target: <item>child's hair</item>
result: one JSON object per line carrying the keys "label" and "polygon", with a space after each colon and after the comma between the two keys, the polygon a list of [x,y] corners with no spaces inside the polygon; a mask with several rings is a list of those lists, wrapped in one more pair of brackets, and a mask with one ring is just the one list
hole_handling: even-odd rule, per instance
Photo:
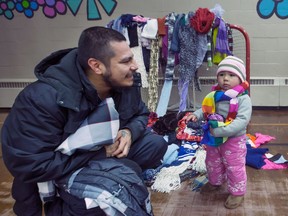
{"label": "child's hair", "polygon": [[217,76],[220,72],[225,71],[233,73],[239,77],[242,82],[244,82],[246,79],[246,70],[244,62],[240,59],[234,56],[228,56],[220,62],[216,73]]}

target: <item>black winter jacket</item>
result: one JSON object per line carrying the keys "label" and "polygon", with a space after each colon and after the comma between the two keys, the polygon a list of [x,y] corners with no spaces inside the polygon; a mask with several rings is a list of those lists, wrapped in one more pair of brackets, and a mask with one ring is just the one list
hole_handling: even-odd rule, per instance
{"label": "black winter jacket", "polygon": [[[85,166],[91,158],[99,159],[106,157],[104,148],[98,152],[77,152],[70,156],[54,151],[68,136],[76,131],[82,122],[97,106],[101,102],[96,91],[86,77],[82,69],[77,61],[77,49],[68,49],[53,53],[38,64],[34,70],[38,80],[28,86],[18,95],[10,112],[4,123],[1,134],[3,157],[5,164],[14,177],[18,178],[25,182],[42,182],[53,179],[56,179],[72,172],[81,167]],[[115,105],[120,117],[120,128],[129,128],[132,133],[132,141],[137,140],[143,133],[147,124],[149,112],[144,103],[141,99],[140,90],[141,83],[140,74],[136,73],[134,77],[134,86],[129,88],[115,90],[113,94]]]}

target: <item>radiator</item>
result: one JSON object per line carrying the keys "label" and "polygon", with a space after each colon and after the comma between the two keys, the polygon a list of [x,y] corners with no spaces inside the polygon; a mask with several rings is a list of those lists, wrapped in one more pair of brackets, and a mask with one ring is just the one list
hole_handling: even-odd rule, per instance
{"label": "radiator", "polygon": [[[252,101],[253,106],[268,106],[279,107],[288,106],[288,77],[250,77],[250,94]],[[10,108],[13,104],[16,97],[24,87],[36,80],[30,79],[15,79],[11,80],[5,79],[0,79],[0,108]],[[194,109],[200,107],[203,98],[208,94],[210,90],[212,85],[216,83],[215,77],[200,77],[201,91],[193,91],[193,87],[191,83],[189,90],[189,95],[188,104],[190,104],[190,107]],[[169,110],[177,110],[179,101],[179,95],[177,87],[178,80],[176,77],[173,81],[173,86],[169,103]],[[147,102],[148,98],[147,89],[143,89],[142,93],[144,101]],[[159,79],[159,92],[160,94],[163,84],[163,80]]]}
{"label": "radiator", "polygon": [[[288,77],[250,77],[250,94],[253,106],[268,107],[283,107],[288,106]],[[187,103],[191,105],[187,109],[189,110],[193,110],[201,107],[201,103],[203,99],[211,90],[212,85],[216,84],[216,80],[215,77],[200,77],[201,91],[193,91],[193,87],[191,83],[189,91],[189,97]],[[173,88],[171,94],[168,110],[173,111],[179,109],[179,99],[180,99],[177,87],[178,78],[173,80]],[[160,93],[163,84],[163,80],[159,80],[159,91]]]}
{"label": "radiator", "polygon": [[[288,106],[288,77],[251,77],[250,80],[250,94],[253,106],[266,106],[281,107]],[[208,77],[202,77],[204,78],[200,78],[202,86],[202,92],[208,93],[211,87],[210,83],[214,80]],[[202,97],[206,96],[200,93],[199,95],[196,91],[196,99],[200,94]]]}
{"label": "radiator", "polygon": [[31,79],[1,79],[0,82],[0,108],[8,108],[12,107],[13,104],[16,97],[20,92],[20,91],[35,80]]}

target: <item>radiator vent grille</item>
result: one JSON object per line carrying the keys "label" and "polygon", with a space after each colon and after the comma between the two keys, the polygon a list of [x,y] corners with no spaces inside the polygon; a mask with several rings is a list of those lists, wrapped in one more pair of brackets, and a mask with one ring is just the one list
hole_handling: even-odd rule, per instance
{"label": "radiator vent grille", "polygon": [[[208,85],[210,86],[216,84],[217,80],[214,78],[201,77],[200,79],[199,77],[199,81],[201,85]],[[161,87],[164,83],[165,81],[161,76],[158,80],[158,83]],[[173,85],[175,86],[179,85],[178,84],[179,77],[175,77],[173,80]],[[192,85],[191,82],[190,85]]]}
{"label": "radiator vent grille", "polygon": [[0,88],[24,88],[32,82],[0,82]]}
{"label": "radiator vent grille", "polygon": [[[274,78],[266,77],[262,78],[252,77],[250,80],[250,85],[257,86],[288,86],[288,78],[278,77],[280,78]],[[216,84],[217,80],[215,78],[209,77],[200,77],[200,81],[201,85],[212,85]]]}
{"label": "radiator vent grille", "polygon": [[275,79],[251,79],[250,81],[250,85],[258,85],[256,86],[263,85],[274,85],[276,84]]}
{"label": "radiator vent grille", "polygon": [[[250,80],[250,85],[253,86],[288,86],[288,78],[284,77],[275,77],[277,78],[269,77],[252,77]],[[216,78],[214,77],[200,77],[199,80],[201,85],[206,86],[211,86],[216,84],[217,82]],[[177,77],[173,79],[173,85],[177,85],[179,78]],[[163,86],[164,80],[163,78],[159,78],[159,83],[160,87],[162,84]]]}
{"label": "radiator vent grille", "polygon": [[[277,78],[269,77],[252,77],[250,80],[250,85],[253,86],[288,86],[288,78],[284,77],[275,77]],[[28,85],[35,81],[35,80],[7,80],[0,80],[0,89],[10,89],[8,88],[16,89],[20,89],[24,88]],[[210,86],[215,85],[217,81],[215,77],[200,77],[199,79],[200,85],[207,86],[205,85]],[[157,83],[161,86],[163,85],[165,80],[161,77],[159,77],[159,82]],[[180,79],[176,76],[173,80],[173,85],[178,85],[178,80]]]}
{"label": "radiator vent grille", "polygon": [[200,78],[200,84],[203,85],[215,85],[217,82],[218,81],[214,78]]}

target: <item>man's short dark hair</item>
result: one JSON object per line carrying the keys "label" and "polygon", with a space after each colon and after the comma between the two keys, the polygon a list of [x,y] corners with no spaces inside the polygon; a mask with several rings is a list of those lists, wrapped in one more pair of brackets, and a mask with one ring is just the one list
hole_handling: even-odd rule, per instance
{"label": "man's short dark hair", "polygon": [[106,27],[97,26],[95,27],[91,27],[84,30],[81,34],[78,44],[78,60],[80,64],[84,70],[88,69],[89,65],[88,64],[88,58],[94,58],[100,61],[107,66],[110,66],[110,60],[115,54],[111,48],[110,42],[117,42],[126,41],[124,35],[117,31]]}

